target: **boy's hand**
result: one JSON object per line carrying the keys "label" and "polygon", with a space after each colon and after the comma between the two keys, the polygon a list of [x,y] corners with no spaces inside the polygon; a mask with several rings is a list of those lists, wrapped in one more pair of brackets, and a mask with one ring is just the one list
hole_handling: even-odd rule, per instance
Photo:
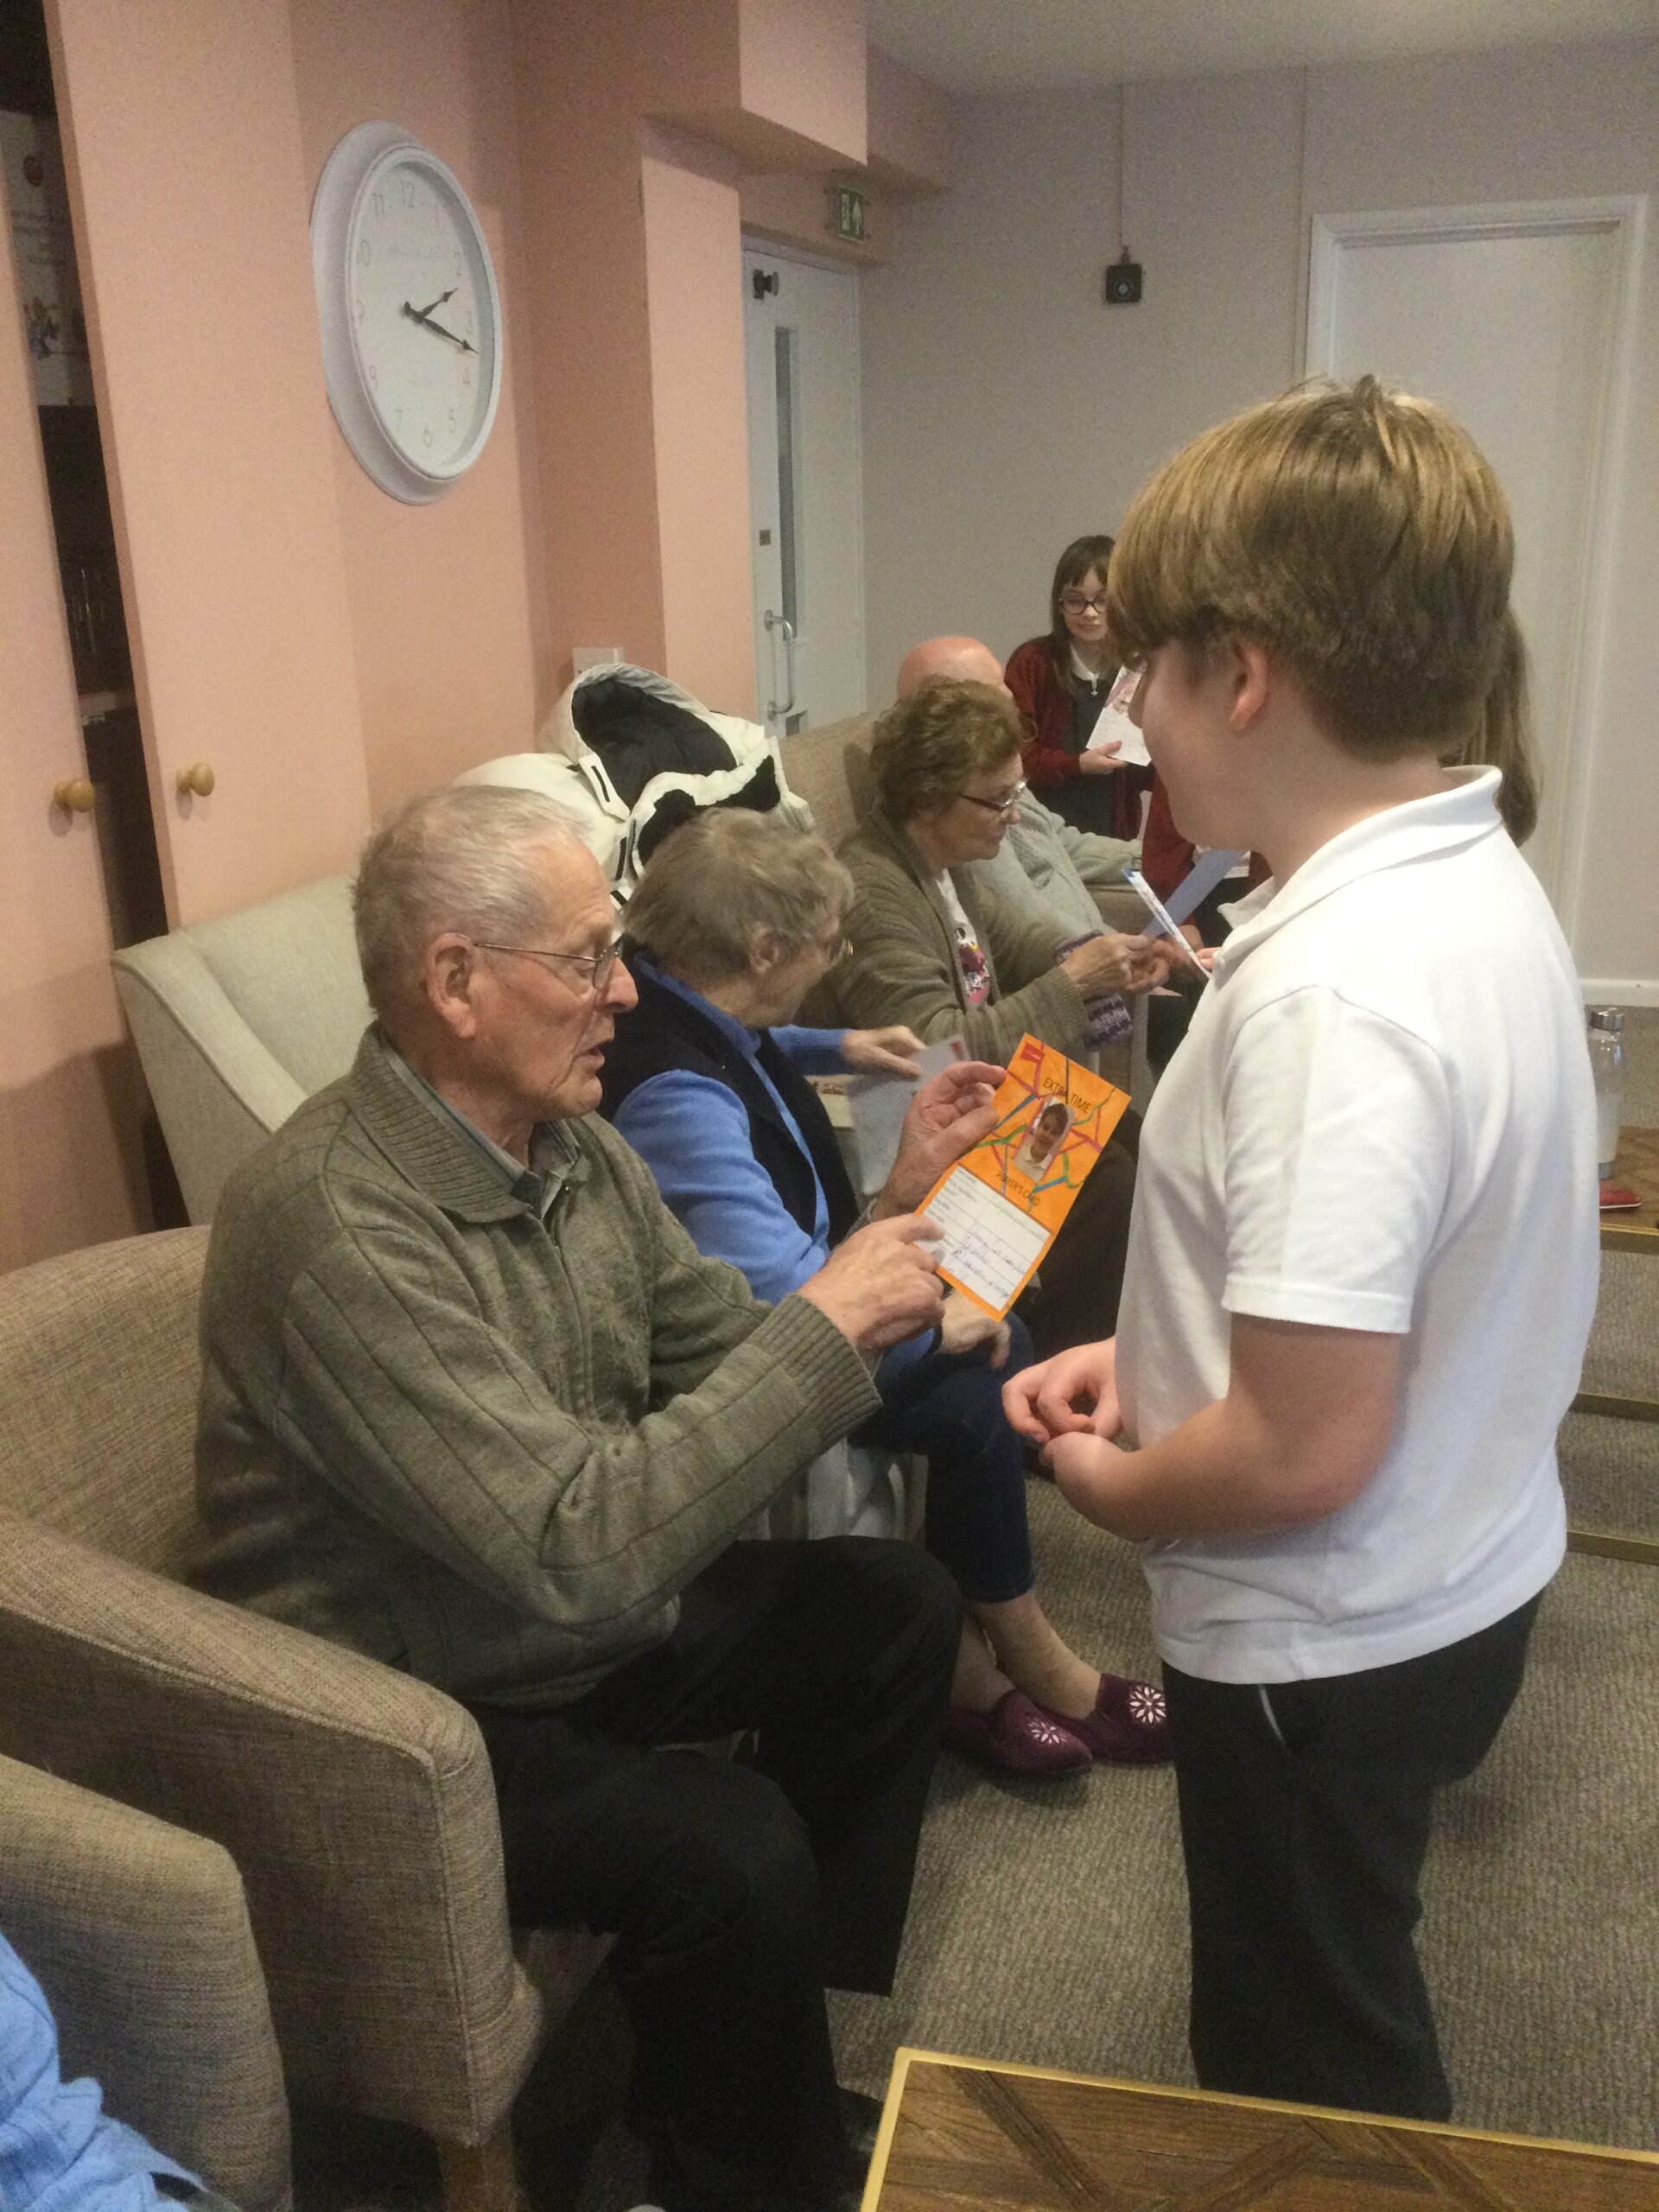
{"label": "boy's hand", "polygon": [[1069,1350],[1021,1371],[1003,1386],[1002,1398],[1005,1414],[1015,1432],[1030,1442],[1046,1446],[1057,1439],[1071,1436],[1116,1437],[1122,1427],[1116,1382],[1116,1338]]}
{"label": "boy's hand", "polygon": [[1113,1529],[1113,1508],[1118,1486],[1114,1478],[1130,1457],[1116,1444],[1093,1435],[1073,1434],[1058,1437],[1043,1451],[1043,1461],[1053,1473],[1056,1486],[1077,1512],[1096,1525]]}

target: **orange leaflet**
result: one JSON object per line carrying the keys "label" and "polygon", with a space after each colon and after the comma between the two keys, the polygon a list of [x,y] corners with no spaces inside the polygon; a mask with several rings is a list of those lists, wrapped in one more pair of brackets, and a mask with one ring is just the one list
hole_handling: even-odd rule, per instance
{"label": "orange leaflet", "polygon": [[1058,1051],[1027,1034],[1015,1052],[995,1100],[998,1118],[991,1134],[940,1178],[922,1209],[945,1230],[938,1261],[940,1274],[989,1311],[1004,1314],[1035,1269],[1129,1103],[1127,1095]]}

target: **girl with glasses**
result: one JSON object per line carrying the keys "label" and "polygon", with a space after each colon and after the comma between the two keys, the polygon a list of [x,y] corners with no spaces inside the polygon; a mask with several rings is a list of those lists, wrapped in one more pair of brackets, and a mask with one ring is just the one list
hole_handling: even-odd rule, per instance
{"label": "girl with glasses", "polygon": [[1027,725],[1024,761],[1027,780],[1047,804],[1079,829],[1128,839],[1139,836],[1141,792],[1149,781],[1149,771],[1120,763],[1110,751],[1085,749],[1118,671],[1107,641],[1104,607],[1106,577],[1113,538],[1096,533],[1077,538],[1059,556],[1050,590],[1050,631],[1020,645],[1007,664],[1006,681]]}

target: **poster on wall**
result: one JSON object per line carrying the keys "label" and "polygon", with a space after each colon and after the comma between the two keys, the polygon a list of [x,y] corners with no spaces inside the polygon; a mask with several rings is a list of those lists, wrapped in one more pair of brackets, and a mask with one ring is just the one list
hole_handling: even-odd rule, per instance
{"label": "poster on wall", "polygon": [[0,153],[10,216],[15,265],[36,403],[40,405],[92,404],[93,396],[86,333],[76,268],[60,138],[53,120],[0,110]]}

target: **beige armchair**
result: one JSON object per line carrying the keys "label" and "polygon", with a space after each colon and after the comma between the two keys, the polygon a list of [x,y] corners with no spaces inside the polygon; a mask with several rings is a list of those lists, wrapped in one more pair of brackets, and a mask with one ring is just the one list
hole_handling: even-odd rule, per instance
{"label": "beige armchair", "polygon": [[0,1757],[0,1927],[42,1987],[57,2021],[64,2080],[88,2074],[103,2088],[105,2109],[207,2180],[245,2212],[290,2212],[288,2107],[264,1985],[238,1872],[221,1847],[29,1766]]}
{"label": "beige armchair", "polygon": [[113,957],[117,984],[191,1220],[207,1221],[226,1176],[310,1095],[347,1071],[370,1014],[355,952],[347,877],[321,879],[249,907],[123,950]]}
{"label": "beige armchair", "polygon": [[[513,2202],[507,2117],[538,2042],[543,2005],[515,1960],[507,1923],[495,1802],[482,1743],[469,1715],[437,1690],[380,1664],[193,1592],[176,1580],[195,1529],[192,1444],[198,1379],[196,1312],[207,1234],[190,1229],[96,1247],[0,1277],[0,1751],[223,1846],[240,1875],[290,2094],[416,2126],[438,2140],[450,2205],[505,2211]],[[589,1939],[543,1945],[544,1989],[562,2005],[586,1982],[599,1954]]]}

